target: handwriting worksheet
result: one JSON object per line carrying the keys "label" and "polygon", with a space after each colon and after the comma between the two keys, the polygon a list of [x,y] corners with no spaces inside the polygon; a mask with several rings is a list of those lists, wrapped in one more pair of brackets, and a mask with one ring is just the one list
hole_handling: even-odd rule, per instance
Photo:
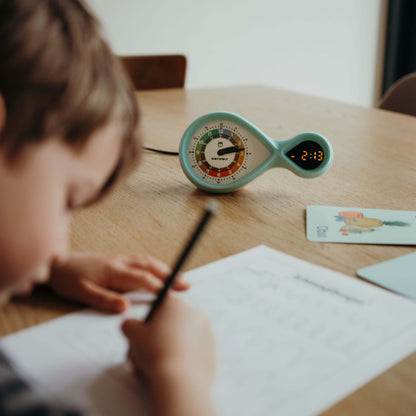
{"label": "handwriting worksheet", "polygon": [[[181,296],[207,313],[211,321],[216,339],[218,365],[213,397],[220,416],[311,415],[318,414],[337,402],[411,353],[416,349],[416,303],[400,296],[358,280],[295,258],[264,246],[260,246],[188,272],[186,278],[193,283],[191,290]],[[92,414],[107,416],[120,414],[127,416],[147,413],[144,389],[125,363],[127,346],[119,328],[124,316],[106,315],[87,310],[66,316],[3,338],[0,347],[13,359],[20,370],[48,395],[84,407]],[[140,304],[141,295],[134,295],[138,303],[127,312],[128,316],[143,317],[148,309],[147,304]]]}

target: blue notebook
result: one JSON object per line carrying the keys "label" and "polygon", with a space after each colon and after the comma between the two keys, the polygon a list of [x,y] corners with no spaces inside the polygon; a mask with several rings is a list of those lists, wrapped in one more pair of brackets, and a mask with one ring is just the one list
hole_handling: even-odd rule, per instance
{"label": "blue notebook", "polygon": [[388,289],[416,300],[416,252],[396,258],[361,269],[357,271],[357,275],[363,278]]}

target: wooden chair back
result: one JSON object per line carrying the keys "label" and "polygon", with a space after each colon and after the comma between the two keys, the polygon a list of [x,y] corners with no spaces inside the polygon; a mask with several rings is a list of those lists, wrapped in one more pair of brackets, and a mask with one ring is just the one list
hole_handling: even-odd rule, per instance
{"label": "wooden chair back", "polygon": [[184,55],[151,55],[149,56],[120,56],[121,61],[131,78],[136,90],[143,90],[169,88],[184,88],[185,82],[187,60]]}
{"label": "wooden chair back", "polygon": [[416,71],[401,78],[392,85],[383,96],[378,106],[379,108],[411,115],[416,116]]}

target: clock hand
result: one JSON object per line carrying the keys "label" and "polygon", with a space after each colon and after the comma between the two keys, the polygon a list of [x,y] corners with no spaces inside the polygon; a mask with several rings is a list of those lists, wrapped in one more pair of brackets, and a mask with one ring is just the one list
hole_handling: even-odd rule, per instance
{"label": "clock hand", "polygon": [[246,149],[242,148],[238,148],[238,146],[235,146],[231,147],[223,148],[219,150],[218,149],[217,155],[221,156],[222,155],[223,155],[240,151],[244,151]]}

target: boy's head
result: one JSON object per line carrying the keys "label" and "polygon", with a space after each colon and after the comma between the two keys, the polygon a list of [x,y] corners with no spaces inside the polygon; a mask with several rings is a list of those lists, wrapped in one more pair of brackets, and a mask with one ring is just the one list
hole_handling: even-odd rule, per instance
{"label": "boy's head", "polygon": [[124,169],[135,160],[138,152],[138,112],[133,92],[119,62],[100,35],[100,29],[96,20],[79,0],[0,0],[0,240],[0,298],[30,289],[34,281],[45,280],[53,258],[65,252],[66,232],[65,227],[68,211],[74,207],[79,207],[99,198],[110,186]]}

